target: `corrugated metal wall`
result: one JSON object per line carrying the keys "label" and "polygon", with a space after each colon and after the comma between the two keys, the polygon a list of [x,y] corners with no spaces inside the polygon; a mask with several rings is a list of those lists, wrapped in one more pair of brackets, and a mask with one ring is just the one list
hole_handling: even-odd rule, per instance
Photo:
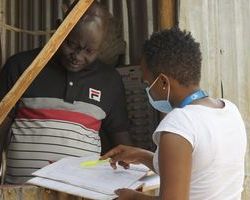
{"label": "corrugated metal wall", "polygon": [[[62,12],[59,5],[61,4],[62,0],[23,0],[1,0],[1,14],[2,12],[1,21],[1,31],[2,53],[2,65],[7,58],[15,53],[37,47],[42,46],[45,42],[50,36],[49,34],[38,32],[40,30],[48,31],[52,29],[55,29],[56,25],[55,23],[57,19],[62,17]],[[29,31],[35,31],[33,32],[26,33]]]}
{"label": "corrugated metal wall", "polygon": [[[217,97],[222,95],[221,82],[223,83],[223,91],[224,97],[232,101],[237,104],[244,119],[246,125],[248,136],[248,143],[250,143],[250,77],[250,26],[249,22],[250,16],[250,0],[204,0],[200,1],[194,0],[180,0],[180,26],[184,29],[190,30],[201,44],[203,56],[202,83],[203,87],[209,91],[209,94]],[[250,199],[250,152],[248,147],[246,167],[246,171],[248,178],[246,182],[246,193],[243,194],[245,200]]]}
{"label": "corrugated metal wall", "polygon": [[[50,35],[39,31],[46,31],[48,32],[56,28],[56,19],[62,19],[63,14],[62,9],[62,3],[72,2],[72,0],[0,0],[0,25],[2,49],[2,65],[7,58],[15,53],[41,46],[49,39]],[[138,64],[140,59],[141,46],[145,38],[155,30],[157,29],[157,1],[153,0],[98,0],[105,5],[121,24],[123,33],[124,40],[126,41],[126,53],[123,62],[125,64]],[[15,29],[14,27],[26,30],[26,33],[20,30]],[[27,30],[36,31],[31,33],[27,33]],[[13,26],[11,27],[5,25],[7,25]]]}
{"label": "corrugated metal wall", "polygon": [[139,63],[141,48],[142,44],[144,41],[152,31],[157,29],[157,1],[151,0],[135,0],[137,1],[131,0],[99,0],[108,7],[111,13],[118,19],[122,22],[123,26],[123,32],[124,38],[127,43],[126,57],[125,62],[127,64],[137,64]]}

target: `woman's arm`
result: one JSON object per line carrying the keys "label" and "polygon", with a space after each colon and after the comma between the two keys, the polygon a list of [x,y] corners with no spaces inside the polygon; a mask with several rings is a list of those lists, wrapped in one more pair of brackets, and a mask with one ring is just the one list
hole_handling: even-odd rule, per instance
{"label": "woman's arm", "polygon": [[160,199],[169,200],[189,200],[189,192],[191,172],[192,162],[192,151],[193,149],[191,144],[184,138],[176,134],[172,133],[162,133],[160,140],[159,149],[159,159],[160,181]]}
{"label": "woman's arm", "polygon": [[[118,190],[119,200],[123,200],[129,197],[134,200],[155,200],[159,199],[170,200],[189,200],[189,193],[190,181],[192,162],[192,145],[184,138],[176,134],[172,133],[162,133],[159,146],[159,159],[160,181],[160,196],[158,197],[154,196],[154,197],[146,195],[142,193],[127,189],[122,189]],[[111,165],[115,168],[118,161],[123,161],[127,163],[137,163],[139,162],[144,164],[153,170],[153,153],[139,148],[120,145],[115,148],[111,150],[101,158],[104,159],[111,157],[112,159]]]}

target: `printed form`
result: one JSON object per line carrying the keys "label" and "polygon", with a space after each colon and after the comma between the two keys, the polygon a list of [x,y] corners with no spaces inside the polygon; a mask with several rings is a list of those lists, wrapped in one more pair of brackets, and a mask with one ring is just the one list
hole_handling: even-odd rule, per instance
{"label": "printed form", "polygon": [[131,165],[129,169],[126,170],[119,166],[116,170],[113,170],[108,162],[100,162],[100,163],[89,167],[85,167],[84,163],[92,163],[100,158],[97,156],[86,156],[78,158],[72,157],[67,157],[62,159],[39,170],[32,174],[36,177],[28,181],[29,183],[47,188],[64,192],[71,194],[88,198],[97,199],[112,199],[116,197],[114,191],[119,188],[128,188],[135,189],[142,185],[143,183],[139,181],[140,179],[146,175],[149,170],[148,168],[142,165]]}

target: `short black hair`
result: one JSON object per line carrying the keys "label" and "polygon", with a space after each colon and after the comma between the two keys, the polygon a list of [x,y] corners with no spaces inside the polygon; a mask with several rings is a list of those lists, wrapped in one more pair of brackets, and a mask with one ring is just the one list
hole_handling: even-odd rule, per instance
{"label": "short black hair", "polygon": [[[98,17],[105,21],[105,24],[107,23],[106,21],[108,21],[112,16],[109,12],[107,8],[97,1],[95,0],[94,1],[91,6],[90,6],[86,12],[80,19],[80,21],[83,20],[92,21],[94,17]],[[65,14],[64,17],[65,19],[66,17],[79,1],[80,0],[76,0],[71,4],[69,5],[68,9]]]}
{"label": "short black hair", "polygon": [[151,35],[150,39],[145,41],[143,48],[143,55],[146,62],[147,67],[153,74],[156,78],[161,72],[177,80],[181,84],[187,86],[193,84],[199,84],[200,80],[201,72],[201,57],[200,44],[194,40],[190,32],[182,31],[177,27],[173,27],[173,28],[156,32]]}
{"label": "short black hair", "polygon": [[[76,26],[81,24],[82,23],[86,23],[91,22],[96,20],[101,22],[103,29],[105,37],[106,36],[108,32],[110,25],[111,27],[111,22],[113,17],[108,10],[107,7],[104,6],[96,0],[94,0],[92,4],[84,14],[79,20],[76,25]],[[75,0],[68,8],[64,16],[65,19],[79,1],[80,0]]]}

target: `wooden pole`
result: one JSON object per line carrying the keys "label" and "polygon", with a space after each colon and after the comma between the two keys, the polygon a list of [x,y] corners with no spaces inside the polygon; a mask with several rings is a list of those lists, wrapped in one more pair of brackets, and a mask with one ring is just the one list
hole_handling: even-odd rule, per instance
{"label": "wooden pole", "polygon": [[[0,30],[0,48],[1,48],[0,52],[1,50],[0,57],[1,55],[0,60],[0,70],[2,66],[2,65],[5,61],[6,53],[5,49],[2,48],[6,46],[6,29],[3,27],[1,27]],[[6,6],[6,0],[1,0],[0,5],[0,23],[5,24],[6,12],[5,8]]]}
{"label": "wooden pole", "polygon": [[158,8],[159,12],[159,17],[158,15],[159,21],[159,28],[160,30],[173,27],[176,23],[176,1],[178,0],[159,0]]}
{"label": "wooden pole", "polygon": [[0,125],[2,123],[10,111],[36,77],[45,66],[58,49],[64,40],[73,28],[78,21],[86,11],[93,2],[95,0],[80,0],[72,10],[57,30],[51,38],[31,64],[24,72],[12,88],[3,99],[0,103]]}

